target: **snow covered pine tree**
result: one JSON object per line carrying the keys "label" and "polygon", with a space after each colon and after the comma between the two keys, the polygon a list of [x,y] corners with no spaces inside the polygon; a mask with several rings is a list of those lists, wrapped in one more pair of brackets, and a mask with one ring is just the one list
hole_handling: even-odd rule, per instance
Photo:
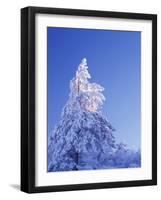
{"label": "snow covered pine tree", "polygon": [[140,152],[135,152],[127,149],[125,145],[116,143],[115,138],[113,134],[114,129],[108,121],[103,115],[101,111],[101,108],[105,99],[104,95],[101,92],[105,89],[99,85],[95,83],[91,83],[87,80],[91,78],[88,72],[87,60],[84,58],[78,67],[75,77],[71,80],[70,85],[70,92],[69,99],[66,104],[62,112],[61,118],[60,122],[56,125],[54,130],[49,139],[48,144],[48,172],[60,171],[83,170],[96,169],[100,169],[132,167],[140,167]]}

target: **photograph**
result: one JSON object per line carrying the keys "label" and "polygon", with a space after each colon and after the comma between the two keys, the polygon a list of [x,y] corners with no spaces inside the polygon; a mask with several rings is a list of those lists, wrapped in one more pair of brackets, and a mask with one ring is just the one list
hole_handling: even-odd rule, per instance
{"label": "photograph", "polygon": [[107,169],[112,170],[120,168],[141,168],[141,31],[108,30],[54,27],[47,27],[47,132],[48,136],[47,155],[47,172],[56,172],[86,170],[99,170]]}
{"label": "photograph", "polygon": [[70,9],[38,7],[27,7],[21,9],[21,86],[21,113],[22,117],[21,128],[21,190],[29,193],[38,192],[49,192],[124,187],[152,185],[157,185],[157,14],[116,12],[95,10]]}

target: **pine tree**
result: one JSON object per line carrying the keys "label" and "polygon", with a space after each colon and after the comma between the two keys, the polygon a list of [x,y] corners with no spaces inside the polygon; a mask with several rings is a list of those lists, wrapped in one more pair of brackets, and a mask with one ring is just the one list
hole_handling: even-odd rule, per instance
{"label": "pine tree", "polygon": [[48,151],[48,171],[58,171],[79,170],[111,168],[117,167],[117,163],[119,167],[125,167],[124,163],[119,163],[115,161],[118,160],[118,155],[126,149],[122,146],[122,151],[119,151],[119,145],[115,143],[115,138],[113,134],[114,129],[108,121],[103,115],[101,111],[101,108],[105,99],[104,95],[102,93],[104,89],[103,87],[95,83],[90,83],[89,80],[91,77],[88,71],[87,60],[84,58],[78,67],[75,77],[70,81],[70,92],[68,101],[64,107],[61,115],[61,119],[54,129],[52,134],[49,140]]}

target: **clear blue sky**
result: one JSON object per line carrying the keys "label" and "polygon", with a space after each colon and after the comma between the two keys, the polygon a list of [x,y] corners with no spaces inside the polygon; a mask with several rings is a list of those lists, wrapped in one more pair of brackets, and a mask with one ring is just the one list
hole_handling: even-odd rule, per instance
{"label": "clear blue sky", "polygon": [[75,75],[78,66],[82,59],[86,56],[91,76],[90,82],[95,82],[103,86],[105,89],[104,93],[106,100],[103,106],[103,112],[116,130],[114,133],[118,142],[122,141],[128,144],[129,147],[137,149],[140,148],[140,110],[141,96],[140,92],[141,76],[140,72],[141,68],[141,33],[139,32],[103,30],[60,28],[48,27],[47,31],[48,37],[48,48],[48,96],[48,133],[50,133],[58,121],[59,121],[62,109],[68,99],[69,91],[69,82]]}

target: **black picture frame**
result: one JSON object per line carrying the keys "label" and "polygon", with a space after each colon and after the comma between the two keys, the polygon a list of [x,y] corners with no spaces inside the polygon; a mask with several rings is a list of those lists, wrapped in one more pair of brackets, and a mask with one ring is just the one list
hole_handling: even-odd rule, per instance
{"label": "black picture frame", "polygon": [[[66,9],[56,8],[34,7],[27,7],[21,9],[21,190],[28,193],[47,192],[65,191],[72,190],[99,189],[108,188],[125,187],[138,186],[157,185],[157,15],[153,14],[126,13],[120,12],[99,11],[93,10],[86,10]],[[127,19],[150,20],[152,21],[152,179],[148,180],[127,181],[115,182],[108,182],[83,184],[69,185],[50,186],[46,186],[36,187],[35,184],[35,117],[35,52],[35,15],[39,13],[44,14],[54,14],[67,15],[80,16],[103,17],[118,18]]]}

